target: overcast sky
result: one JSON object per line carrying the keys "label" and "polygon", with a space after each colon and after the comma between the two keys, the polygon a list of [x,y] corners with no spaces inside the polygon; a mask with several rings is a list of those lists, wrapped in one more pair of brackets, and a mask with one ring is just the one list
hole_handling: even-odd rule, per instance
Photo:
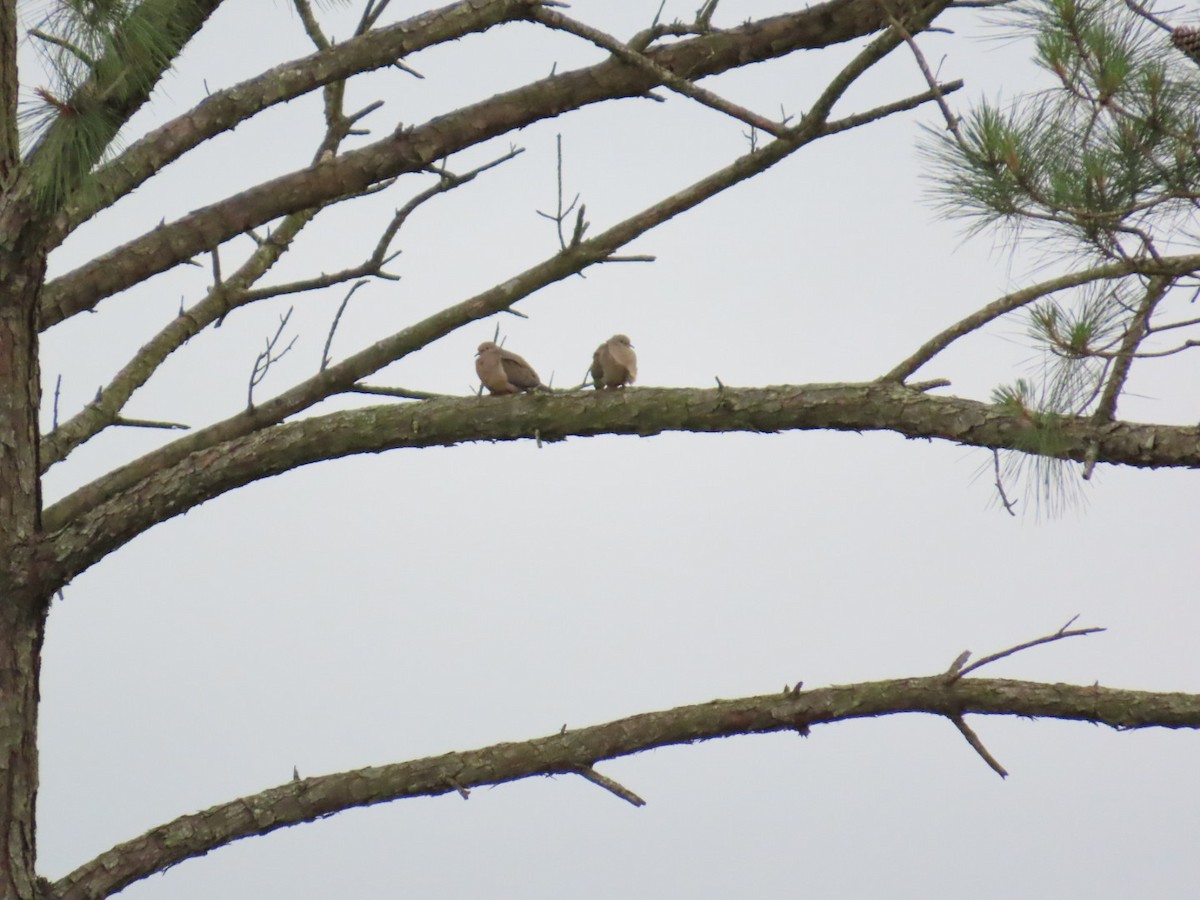
{"label": "overcast sky", "polygon": [[[1196,475],[1101,468],[1079,502],[1060,517],[1008,514],[994,502],[990,453],[892,436],[795,432],[781,435],[663,435],[402,451],[310,467],[234,492],[153,530],[77,579],[53,607],[44,661],[39,847],[42,873],[54,879],[114,844],[180,815],[304,776],[529,738],[640,712],[723,697],[943,671],[963,648],[981,655],[1054,630],[1074,615],[1109,632],[1021,654],[986,675],[1200,692],[1193,573]],[[128,888],[128,898],[290,897],[699,898],[1181,897],[1195,895],[1199,736],[1188,732],[1117,733],[1087,725],[976,718],[974,727],[1012,777],[998,779],[946,721],[913,715],[661,750],[597,767],[649,801],[638,810],[579,778],[539,779],[458,795],[393,803],[237,843]],[[596,344],[617,331],[633,337],[645,386],[755,385],[872,379],[938,330],[996,297],[1057,270],[1035,246],[1012,252],[991,234],[967,240],[928,203],[917,146],[920,123],[939,124],[933,107],[824,141],[632,245],[658,262],[602,266],[536,294],[498,321],[508,344],[559,386],[579,383]],[[519,272],[557,248],[552,227],[535,213],[555,206],[555,134],[563,134],[567,192],[580,194],[596,233],[746,152],[742,125],[683,99],[618,101],[542,123],[451,161],[460,171],[521,145],[524,155],[416,213],[398,239],[400,281],[372,284],[355,295],[333,342],[336,357]],[[151,226],[308,162],[322,132],[319,95],[268,112],[200,148],[76,234],[51,261],[59,274]],[[266,397],[314,371],[343,288],[246,309],[191,342],[131,404],[128,415],[201,424],[241,409],[253,358],[290,304],[297,346],[258,390]],[[410,58],[424,81],[395,71],[353,81],[347,108],[387,101],[368,121],[379,135],[547,74],[600,60],[594,48],[529,25],[515,25]],[[61,415],[73,413],[151,333],[203,293],[208,270],[181,266],[48,333],[43,365],[48,394],[62,374]],[[312,50],[288,2],[228,0],[129,129],[128,141],[221,88]],[[921,38],[942,77],[968,79],[957,106],[1042,85],[1020,44],[963,11],[938,20],[958,32]],[[431,180],[411,175],[386,194],[325,212],[271,280],[337,270],[366,258],[394,209]],[[708,80],[704,85],[767,115],[800,114],[863,41]],[[1038,366],[1019,319],[974,336],[921,371],[976,399]],[[468,327],[370,379],[372,383],[460,394],[474,389],[473,347],[494,335],[491,319]],[[1184,424],[1200,417],[1194,357],[1136,367],[1122,417]],[[163,441],[159,433],[128,430],[96,439],[48,477],[49,500]],[[925,89],[912,57],[898,51],[836,108],[842,116]],[[570,13],[623,38],[651,22],[659,0],[576,0]],[[796,7],[794,3],[724,0],[717,26]],[[347,37],[358,11],[324,14],[332,34]],[[667,0],[664,18],[691,17],[699,0]],[[223,254],[226,271],[249,240]],[[425,7],[400,1],[397,18]]]}

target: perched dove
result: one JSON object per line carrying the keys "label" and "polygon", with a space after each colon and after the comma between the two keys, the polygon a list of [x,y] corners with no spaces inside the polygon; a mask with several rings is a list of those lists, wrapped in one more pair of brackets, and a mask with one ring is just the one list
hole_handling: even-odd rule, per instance
{"label": "perched dove", "polygon": [[629,338],[622,334],[616,334],[598,347],[594,353],[591,369],[594,385],[598,389],[604,388],[615,389],[635,381],[637,373],[637,358]]}
{"label": "perched dove", "polygon": [[479,345],[475,362],[476,371],[481,381],[491,394],[508,394],[538,389],[547,390],[532,367],[521,356],[502,348],[494,342],[488,341]]}

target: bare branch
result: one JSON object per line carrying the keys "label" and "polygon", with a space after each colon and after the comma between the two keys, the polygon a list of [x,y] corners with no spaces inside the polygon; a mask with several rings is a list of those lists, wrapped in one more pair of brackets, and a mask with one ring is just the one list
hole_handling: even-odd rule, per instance
{"label": "bare branch", "polygon": [[926,82],[942,113],[948,129],[961,147],[966,145],[959,128],[959,121],[949,106],[934,74],[923,53],[913,37],[898,20],[892,19],[892,26],[897,29],[910,49]]}
{"label": "bare branch", "polygon": [[678,76],[649,57],[601,31],[564,15],[544,8],[535,9],[532,18],[547,27],[576,35],[608,51],[625,63],[640,68],[653,76],[657,82],[682,95],[777,137],[782,136],[782,126],[752,111],[724,99],[684,78]]}
{"label": "bare branch", "polygon": [[277,350],[278,343],[281,339],[295,307],[290,307],[281,317],[275,334],[266,340],[264,350],[259,353],[255,360],[249,380],[247,391],[247,409],[254,409],[253,396],[254,388],[264,379],[272,365],[282,359],[293,347],[297,338],[294,335],[290,342],[281,350]]}
{"label": "bare branch", "polygon": [[1069,626],[1079,617],[1077,615],[1055,633],[1034,639],[998,652],[982,658],[969,665],[964,666],[951,676],[950,681],[956,681],[964,677],[971,672],[991,663],[1039,645],[1055,642],[1077,636],[1085,636],[1106,631],[1101,627],[1093,627],[1070,630]]}
{"label": "bare branch", "polygon": [[402,388],[394,388],[356,384],[346,393],[386,396],[404,399],[420,400],[443,399],[449,399],[451,395],[441,394]]}
{"label": "bare branch", "polygon": [[337,310],[330,327],[323,350],[320,366],[320,371],[324,371],[330,360],[329,354],[333,338],[341,318],[351,298],[356,291],[368,282],[360,281],[354,284],[346,294]]}
{"label": "bare branch", "polygon": [[[259,835],[352,808],[416,796],[437,796],[456,791],[465,797],[471,788],[552,774],[584,774],[598,760],[619,758],[657,748],[735,736],[783,732],[807,733],[812,726],[846,720],[916,712],[944,716],[959,724],[965,714],[1009,715],[1092,722],[1120,729],[1152,727],[1200,729],[1200,695],[1117,690],[1109,688],[990,679],[971,679],[949,684],[940,676],[838,686],[711,702],[638,715],[596,726],[559,732],[546,737],[306,779],[283,785],[176,819],[126,843],[115,846],[52,885],[59,900],[86,900],[109,895],[140,879],[244,837]],[[971,745],[998,771],[1003,771],[976,739]],[[973,732],[960,725],[969,742]]]}
{"label": "bare branch", "polygon": [[1008,777],[1008,772],[989,752],[975,733],[960,715],[951,715],[949,717],[956,727],[971,746],[989,766],[993,770],[1003,778]]}
{"label": "bare branch", "polygon": [[994,484],[1004,509],[1012,516],[1016,517],[1015,506],[1015,501],[1011,501],[1006,494],[1000,467],[1000,451],[994,448],[992,452],[995,478]]}
{"label": "bare branch", "polygon": [[127,427],[172,430],[189,430],[190,426],[184,424],[172,422],[121,417],[117,417],[113,422],[113,425]]}
{"label": "bare branch", "polygon": [[645,800],[617,782],[597,772],[590,766],[581,766],[576,770],[580,776],[606,790],[636,807],[646,806]]}

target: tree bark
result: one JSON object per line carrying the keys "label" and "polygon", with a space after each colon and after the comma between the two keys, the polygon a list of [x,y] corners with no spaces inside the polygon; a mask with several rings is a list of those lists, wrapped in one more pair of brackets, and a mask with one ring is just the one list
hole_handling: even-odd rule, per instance
{"label": "tree bark", "polygon": [[0,235],[6,246],[0,250],[0,899],[37,897],[36,870],[35,806],[38,785],[37,726],[40,652],[43,640],[47,603],[39,582],[33,549],[41,527],[37,424],[40,392],[35,315],[37,298],[45,267],[40,253],[9,233]]}

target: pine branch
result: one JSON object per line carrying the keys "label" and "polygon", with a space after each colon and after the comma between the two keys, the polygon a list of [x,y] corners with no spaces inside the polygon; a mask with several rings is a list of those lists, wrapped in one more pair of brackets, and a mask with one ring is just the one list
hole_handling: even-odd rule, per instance
{"label": "pine branch", "polygon": [[96,60],[90,76],[72,90],[70,96],[63,101],[73,114],[59,117],[42,136],[27,158],[28,180],[34,191],[34,201],[44,209],[53,209],[82,184],[125,122],[141,107],[165,71],[223,0],[146,0],[136,5],[107,42],[108,52]]}

